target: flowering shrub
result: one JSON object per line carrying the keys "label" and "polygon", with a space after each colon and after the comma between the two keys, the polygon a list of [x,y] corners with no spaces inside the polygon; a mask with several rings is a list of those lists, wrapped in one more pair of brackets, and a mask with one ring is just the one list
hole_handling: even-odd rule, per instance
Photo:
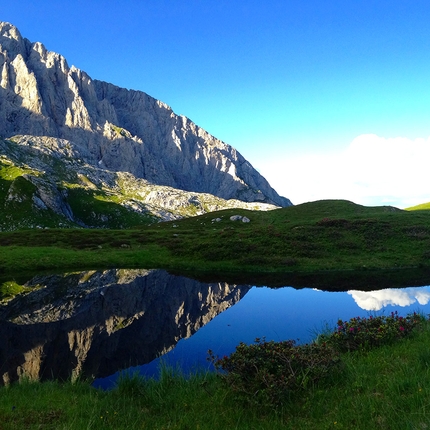
{"label": "flowering shrub", "polygon": [[333,333],[320,335],[318,339],[319,342],[325,342],[342,352],[360,349],[368,349],[392,342],[393,341],[408,335],[412,330],[423,322],[425,317],[416,313],[407,315],[406,317],[399,316],[397,312],[393,312],[388,316],[380,316],[365,318],[356,317],[346,321],[338,320],[337,327]]}
{"label": "flowering shrub", "polygon": [[363,318],[358,317],[345,321],[339,320],[334,332],[320,335],[315,343],[300,345],[296,345],[294,340],[278,342],[271,341],[267,342],[263,339],[256,339],[255,344],[248,345],[244,343],[240,343],[231,355],[220,358],[214,356],[213,352],[209,351],[209,358],[217,370],[234,391],[245,395],[248,400],[269,405],[277,405],[283,402],[291,392],[304,388],[328,375],[332,368],[340,362],[340,353],[360,349],[368,349],[389,343],[395,340],[406,336],[425,321],[425,317],[416,313],[403,317],[399,316],[397,312],[393,312],[388,316],[382,316]]}
{"label": "flowering shrub", "polygon": [[256,343],[249,345],[240,343],[232,354],[222,358],[216,357],[209,350],[209,358],[230,386],[236,391],[247,396],[248,400],[253,400],[260,403],[276,404],[281,403],[292,390],[301,389],[327,375],[330,368],[339,361],[337,351],[326,343],[316,344],[309,344],[296,346],[293,340],[278,342],[271,341],[267,342],[263,339],[256,339]]}

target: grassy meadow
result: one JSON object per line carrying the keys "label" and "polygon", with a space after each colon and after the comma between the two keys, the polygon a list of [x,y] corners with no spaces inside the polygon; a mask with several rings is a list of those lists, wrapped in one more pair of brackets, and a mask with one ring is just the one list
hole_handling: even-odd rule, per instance
{"label": "grassy meadow", "polygon": [[[0,233],[0,275],[33,271],[118,267],[129,268],[135,267],[162,268],[184,272],[293,273],[320,271],[388,269],[430,267],[430,210],[405,211],[390,207],[367,207],[340,200],[328,200],[308,203],[266,212],[239,210],[226,210],[171,222],[137,226],[125,230],[91,229],[32,229]],[[251,222],[231,221],[230,216],[238,214],[249,218]]]}
{"label": "grassy meadow", "polygon": [[[430,278],[430,211],[423,208],[407,212],[391,207],[365,207],[346,201],[319,201],[267,212],[228,210],[178,221],[141,226],[126,230],[66,229],[35,229],[0,233],[0,276],[9,281],[0,284],[0,300],[22,292],[17,277],[33,271],[61,271],[103,268],[164,268],[174,272],[211,277],[216,273],[229,274],[233,280],[254,279],[265,281],[268,274],[279,280],[279,285],[289,277],[310,286],[314,275],[321,282],[323,272],[329,281],[353,278],[361,282],[361,275],[383,273],[387,287],[400,284],[403,276],[415,276],[416,282]],[[41,382],[25,380],[0,389],[0,430],[17,429],[267,429],[430,429],[430,324],[428,320],[408,336],[374,348],[342,351],[337,365],[332,367],[324,378],[313,380],[290,392],[277,405],[259,404],[252,396],[241,395],[217,373],[202,371],[188,376],[171,369],[161,369],[159,380],[146,380],[133,375],[122,378],[111,392],[92,388],[91,381]],[[249,223],[230,220],[230,216],[239,214],[250,219]],[[307,374],[301,374],[302,381],[307,381]]]}

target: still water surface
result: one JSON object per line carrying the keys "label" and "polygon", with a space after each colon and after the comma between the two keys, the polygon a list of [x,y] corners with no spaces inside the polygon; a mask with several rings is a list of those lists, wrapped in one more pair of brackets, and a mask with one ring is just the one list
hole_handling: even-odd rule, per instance
{"label": "still water surface", "polygon": [[[386,315],[396,311],[401,315],[416,312],[430,314],[430,285],[416,288],[390,289],[366,292],[362,291],[334,292],[321,291],[316,289],[296,289],[289,287],[273,289],[265,287],[253,287],[239,302],[216,317],[190,338],[181,340],[174,349],[161,358],[163,362],[189,370],[198,367],[209,367],[206,359],[209,348],[218,356],[227,355],[234,351],[239,342],[253,343],[256,338],[279,341],[293,338],[298,343],[310,342],[326,327],[333,329],[339,319],[347,320],[355,316]],[[157,377],[161,359],[157,359],[149,364],[129,369],[147,376]],[[110,377],[97,379],[93,385],[108,388],[114,385],[118,372]]]}
{"label": "still water surface", "polygon": [[385,314],[397,311],[402,315],[415,311],[430,314],[430,286],[364,291],[327,292],[314,288],[297,289],[290,287],[272,288],[230,284],[223,282],[209,284],[180,276],[174,276],[162,270],[107,270],[102,272],[81,272],[63,275],[37,276],[23,284],[28,292],[0,306],[0,384],[18,379],[23,373],[39,379],[67,378],[74,374],[96,377],[95,386],[109,388],[114,384],[120,370],[128,368],[149,376],[156,376],[161,359],[186,371],[199,367],[208,367],[207,352],[210,348],[219,356],[231,353],[239,342],[252,343],[257,337],[275,341],[295,338],[298,343],[309,342],[326,327],[334,328],[338,319],[346,320],[352,317]]}

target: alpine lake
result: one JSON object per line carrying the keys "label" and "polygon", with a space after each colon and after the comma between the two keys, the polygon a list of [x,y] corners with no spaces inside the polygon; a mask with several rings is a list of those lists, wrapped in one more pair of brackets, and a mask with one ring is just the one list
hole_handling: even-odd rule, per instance
{"label": "alpine lake", "polygon": [[185,373],[200,369],[210,369],[208,349],[218,356],[230,355],[240,342],[253,343],[257,338],[278,341],[292,339],[299,344],[313,341],[321,331],[334,330],[339,319],[346,320],[356,316],[387,315],[397,311],[402,316],[415,312],[430,314],[430,272],[410,269],[386,272],[338,272],[279,276],[267,280],[257,274],[252,282],[252,276],[196,276],[173,274],[163,270],[129,269],[111,269],[102,271],[87,271],[62,274],[39,274],[0,280],[0,284],[8,283],[20,289],[21,293],[0,303],[0,384],[4,385],[17,380],[23,375],[36,379],[67,379],[75,377],[92,378],[94,386],[106,389],[112,388],[122,371],[137,372],[148,377],[157,377],[162,363],[181,368]]}

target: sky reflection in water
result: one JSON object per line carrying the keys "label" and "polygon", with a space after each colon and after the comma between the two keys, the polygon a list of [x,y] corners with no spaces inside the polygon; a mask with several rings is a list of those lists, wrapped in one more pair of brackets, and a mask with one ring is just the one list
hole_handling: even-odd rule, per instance
{"label": "sky reflection in water", "polygon": [[[403,316],[414,311],[430,314],[430,286],[416,288],[390,289],[367,292],[359,291],[337,292],[329,292],[312,289],[296,289],[289,287],[274,289],[263,287],[254,287],[236,304],[219,315],[201,329],[190,338],[179,341],[175,349],[162,357],[163,361],[174,366],[178,365],[186,371],[201,367],[208,368],[209,364],[206,360],[208,349],[213,350],[215,354],[221,356],[231,353],[240,342],[251,343],[257,338],[264,338],[277,341],[289,339],[294,339],[299,343],[311,342],[326,326],[333,328],[338,319],[347,320],[355,316],[382,315],[397,311]],[[154,360],[153,362],[133,369],[147,376],[156,376],[159,370],[160,360]],[[111,377],[98,380],[94,385],[107,387],[116,379],[117,373]]]}

